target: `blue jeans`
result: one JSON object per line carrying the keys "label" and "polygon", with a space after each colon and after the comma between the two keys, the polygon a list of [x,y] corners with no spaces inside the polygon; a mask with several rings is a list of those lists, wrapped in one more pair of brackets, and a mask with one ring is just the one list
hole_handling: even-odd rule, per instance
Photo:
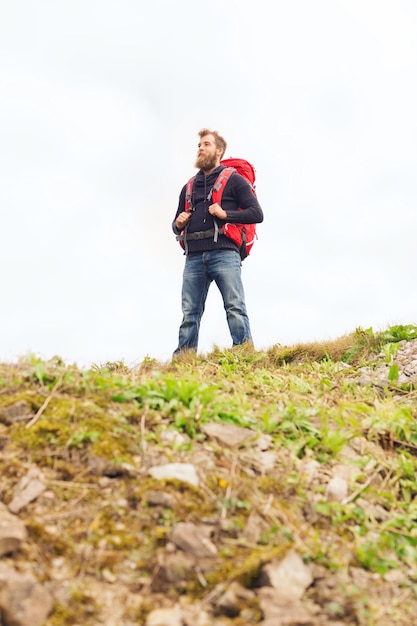
{"label": "blue jeans", "polygon": [[186,258],[183,276],[182,303],[183,319],[179,331],[179,343],[174,355],[184,350],[197,350],[200,325],[210,284],[214,280],[221,293],[229,328],[234,345],[239,345],[252,340],[248,316],[246,309],[243,286],[241,278],[241,261],[239,253],[233,250],[212,250],[196,253],[190,253]]}

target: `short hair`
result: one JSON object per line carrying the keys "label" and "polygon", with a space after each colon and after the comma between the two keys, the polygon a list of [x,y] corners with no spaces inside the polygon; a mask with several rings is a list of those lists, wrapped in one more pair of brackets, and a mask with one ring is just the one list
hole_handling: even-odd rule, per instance
{"label": "short hair", "polygon": [[224,138],[215,130],[215,131],[205,128],[200,130],[198,134],[199,134],[200,139],[205,136],[209,134],[213,135],[215,142],[216,148],[220,148],[222,151],[221,158],[223,157],[225,153],[227,148],[227,144]]}

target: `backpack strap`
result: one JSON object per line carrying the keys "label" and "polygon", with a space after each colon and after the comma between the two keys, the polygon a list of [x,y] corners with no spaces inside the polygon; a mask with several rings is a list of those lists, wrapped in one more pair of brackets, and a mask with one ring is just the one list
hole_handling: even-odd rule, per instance
{"label": "backpack strap", "polygon": [[[195,176],[189,179],[186,185],[185,194],[184,210],[187,212],[192,212],[193,185]],[[176,237],[180,242],[180,244],[182,240],[186,256],[188,253],[187,237],[187,233],[189,222],[188,221],[183,230],[180,236]]]}
{"label": "backpack strap", "polygon": [[232,167],[225,167],[219,174],[209,194],[207,199],[212,202],[220,204],[224,188],[231,176],[236,170]]}
{"label": "backpack strap", "polygon": [[185,211],[189,212],[190,211],[192,210],[192,197],[194,178],[196,177],[192,177],[187,183],[186,185],[185,196]]}
{"label": "backpack strap", "polygon": [[[219,174],[213,186],[208,195],[207,200],[210,202],[221,204],[221,200],[224,188],[231,176],[236,170],[232,167],[225,167]],[[218,240],[219,229],[218,224],[216,219],[213,219],[214,223],[214,228],[215,232],[214,237],[214,241],[217,242]]]}

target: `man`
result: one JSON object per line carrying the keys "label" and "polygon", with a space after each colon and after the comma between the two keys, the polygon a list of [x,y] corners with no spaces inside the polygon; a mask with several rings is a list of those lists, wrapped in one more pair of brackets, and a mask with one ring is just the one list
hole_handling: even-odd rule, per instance
{"label": "man", "polygon": [[[185,230],[185,245],[186,255],[182,291],[182,307],[183,317],[179,332],[179,343],[174,355],[186,350],[197,350],[200,324],[210,284],[214,280],[221,293],[229,328],[234,346],[248,342],[252,343],[252,339],[241,277],[241,260],[238,247],[231,239],[222,233],[221,227],[226,221],[230,223],[259,223],[263,221],[263,212],[248,182],[240,175],[235,172],[226,183],[221,200],[222,206],[210,202],[212,188],[219,174],[225,168],[220,163],[227,146],[226,141],[215,131],[204,129],[199,132],[198,153],[195,165],[199,170],[194,180],[192,194],[191,211],[185,211],[186,184],[181,191],[177,212],[171,227],[177,236]],[[216,220],[219,232],[213,237]]]}

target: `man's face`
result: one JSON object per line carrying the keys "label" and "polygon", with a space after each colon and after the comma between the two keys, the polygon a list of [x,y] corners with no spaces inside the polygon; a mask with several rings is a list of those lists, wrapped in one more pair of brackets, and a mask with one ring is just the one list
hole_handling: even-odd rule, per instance
{"label": "man's face", "polygon": [[214,169],[218,165],[220,161],[221,149],[216,148],[215,141],[213,135],[209,134],[200,138],[200,143],[199,141],[198,148],[197,159],[195,165],[198,168],[204,171],[208,171]]}

